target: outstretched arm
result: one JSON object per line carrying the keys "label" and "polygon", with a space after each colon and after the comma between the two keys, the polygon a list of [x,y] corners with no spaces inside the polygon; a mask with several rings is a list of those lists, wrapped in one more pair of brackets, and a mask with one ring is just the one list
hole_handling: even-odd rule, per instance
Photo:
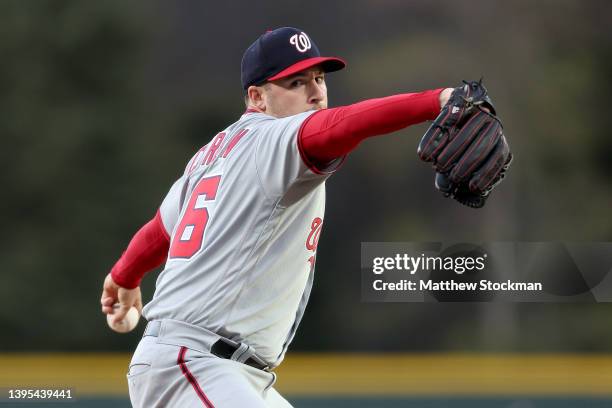
{"label": "outstretched arm", "polygon": [[453,88],[442,88],[423,92],[402,94],[381,98],[366,100],[352,105],[320,110],[309,117],[302,125],[299,132],[298,139],[301,150],[308,161],[319,164],[325,164],[352,151],[361,141],[369,137],[390,133],[414,124],[433,119],[439,114],[441,106],[445,105]]}
{"label": "outstretched arm", "polygon": [[[105,279],[101,298],[102,312],[106,314],[113,314],[116,322],[122,320],[129,309],[133,306],[142,311],[142,304],[139,285],[143,277],[146,273],[162,264],[167,257],[169,246],[169,237],[161,220],[160,212],[158,211],[153,219],[143,226],[134,236],[124,252]],[[120,303],[120,309],[112,311],[114,303]]]}

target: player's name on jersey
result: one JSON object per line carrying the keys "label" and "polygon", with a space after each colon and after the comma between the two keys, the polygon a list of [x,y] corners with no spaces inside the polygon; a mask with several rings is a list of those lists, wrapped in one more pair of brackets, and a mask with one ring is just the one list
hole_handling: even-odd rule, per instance
{"label": "player's name on jersey", "polygon": [[517,291],[543,291],[542,283],[538,282],[515,282],[510,280],[499,282],[484,279],[477,282],[458,282],[454,280],[446,280],[442,281],[426,280],[413,281],[404,279],[394,282],[386,282],[382,280],[373,280],[373,289],[376,291]]}
{"label": "player's name on jersey", "polygon": [[201,166],[208,166],[215,162],[218,158],[225,159],[236,146],[241,139],[249,132],[249,129],[242,128],[234,133],[229,135],[225,132],[220,132],[207,144],[199,150],[187,165],[187,173],[190,174]]}

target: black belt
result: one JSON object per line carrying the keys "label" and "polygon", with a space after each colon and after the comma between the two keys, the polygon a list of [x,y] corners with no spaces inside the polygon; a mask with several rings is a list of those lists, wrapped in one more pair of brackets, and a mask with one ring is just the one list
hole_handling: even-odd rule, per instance
{"label": "black belt", "polygon": [[[231,358],[239,347],[228,343],[220,339],[215,342],[211,348],[210,352],[214,355],[226,359],[231,359]],[[251,357],[243,362],[245,364],[261,370],[265,370],[269,367],[265,364],[262,364],[252,357]]]}
{"label": "black belt", "polygon": [[[168,319],[163,323],[169,325],[167,331],[163,336],[166,344],[173,344],[201,350],[210,350],[210,353],[221,358],[239,362],[261,370],[268,370],[269,368],[265,361],[253,353],[253,349],[244,344],[234,342],[219,336],[205,329],[181,322]],[[143,336],[159,337],[162,324],[162,320],[153,320],[148,323],[145,329]],[[188,344],[186,342],[185,336],[177,335],[172,335],[175,330],[186,330],[191,331],[190,336],[195,337],[202,336],[202,342],[195,341]],[[213,340],[212,346],[209,346]],[[247,355],[248,358],[244,359]]]}

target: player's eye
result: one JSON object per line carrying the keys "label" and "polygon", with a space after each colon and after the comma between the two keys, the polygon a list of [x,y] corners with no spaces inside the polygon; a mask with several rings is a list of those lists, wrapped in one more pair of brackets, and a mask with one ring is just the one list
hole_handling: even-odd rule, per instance
{"label": "player's eye", "polygon": [[315,79],[318,84],[322,84],[324,81],[324,76],[320,75],[322,76],[319,76],[315,77]]}
{"label": "player's eye", "polygon": [[300,79],[299,79],[292,81],[290,84],[291,88],[295,88],[300,86],[304,84],[304,81]]}

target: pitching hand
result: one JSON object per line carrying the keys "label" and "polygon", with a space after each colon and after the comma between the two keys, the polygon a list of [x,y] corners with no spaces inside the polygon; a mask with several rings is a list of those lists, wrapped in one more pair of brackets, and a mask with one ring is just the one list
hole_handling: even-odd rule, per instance
{"label": "pitching hand", "polygon": [[[101,298],[102,312],[107,315],[110,314],[114,316],[114,322],[117,323],[124,319],[127,313],[133,305],[141,314],[142,310],[141,290],[139,286],[133,289],[127,289],[120,286],[114,282],[110,273],[109,273],[104,280],[103,289]],[[116,309],[112,308],[115,303],[119,303],[120,307]]]}

